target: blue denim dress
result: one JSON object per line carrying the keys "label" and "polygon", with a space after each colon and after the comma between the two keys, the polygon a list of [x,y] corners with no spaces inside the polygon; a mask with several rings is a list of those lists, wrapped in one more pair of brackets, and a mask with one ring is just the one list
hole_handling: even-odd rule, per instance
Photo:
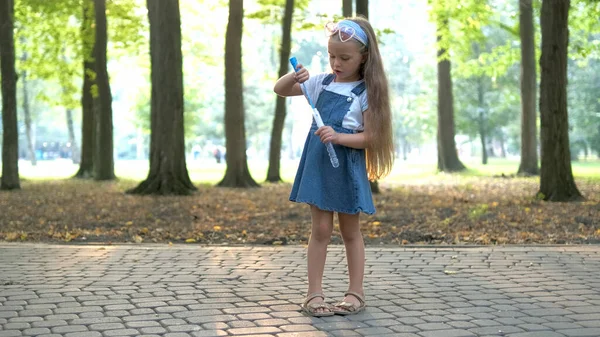
{"label": "blue denim dress", "polygon": [[[361,212],[368,214],[375,213],[371,190],[366,170],[365,150],[352,148],[340,145],[333,145],[340,164],[338,168],[333,168],[325,146],[315,134],[317,127],[314,119],[307,137],[290,197],[290,201],[306,203],[317,207],[322,210],[333,211],[341,213],[355,214]],[[324,90],[319,95],[316,105],[325,125],[331,126],[337,133],[356,133],[356,131],[342,127],[343,120],[354,98]],[[363,81],[351,91],[358,97],[365,89],[365,85]],[[327,85],[332,82],[335,76],[331,73],[323,81],[323,85]]]}

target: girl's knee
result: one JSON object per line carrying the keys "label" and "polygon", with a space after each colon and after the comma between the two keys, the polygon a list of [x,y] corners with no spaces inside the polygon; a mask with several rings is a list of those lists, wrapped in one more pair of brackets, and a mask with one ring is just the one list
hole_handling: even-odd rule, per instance
{"label": "girl's knee", "polygon": [[360,239],[362,239],[362,234],[359,227],[357,226],[349,226],[345,227],[341,227],[340,229],[341,235],[344,241],[346,242],[355,240]]}
{"label": "girl's knee", "polygon": [[313,224],[312,228],[311,237],[319,241],[329,241],[331,237],[333,229],[331,225],[327,224]]}

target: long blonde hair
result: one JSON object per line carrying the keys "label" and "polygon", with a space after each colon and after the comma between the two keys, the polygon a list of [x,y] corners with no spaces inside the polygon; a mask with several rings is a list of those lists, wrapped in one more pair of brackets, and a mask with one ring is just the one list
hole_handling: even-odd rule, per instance
{"label": "long blonde hair", "polygon": [[368,106],[368,113],[364,116],[369,126],[366,134],[368,143],[366,151],[367,172],[370,180],[377,180],[389,174],[392,168],[394,161],[394,143],[393,139],[390,101],[388,83],[374,30],[369,22],[366,18],[360,16],[348,19],[358,24],[368,36],[368,46],[362,45],[361,53],[366,54],[367,58],[364,64],[361,66],[360,73],[365,82],[367,92]]}

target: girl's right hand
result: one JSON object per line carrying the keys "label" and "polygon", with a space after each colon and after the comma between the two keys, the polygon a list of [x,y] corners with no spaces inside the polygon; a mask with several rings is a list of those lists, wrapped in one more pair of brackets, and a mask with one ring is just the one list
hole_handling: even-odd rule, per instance
{"label": "girl's right hand", "polygon": [[294,74],[294,78],[297,83],[302,83],[308,80],[309,78],[309,74],[308,70],[304,68],[302,64],[298,63],[300,64],[297,64],[297,69],[295,73]]}

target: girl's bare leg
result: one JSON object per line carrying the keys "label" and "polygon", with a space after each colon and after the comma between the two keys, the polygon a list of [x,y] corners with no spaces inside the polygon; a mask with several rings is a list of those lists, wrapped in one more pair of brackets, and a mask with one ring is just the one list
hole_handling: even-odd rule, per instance
{"label": "girl's bare leg", "polygon": [[[344,242],[348,266],[349,282],[348,291],[356,292],[364,296],[363,282],[364,278],[365,262],[365,248],[362,234],[360,230],[359,217],[359,213],[355,214],[338,213],[341,234]],[[351,295],[344,298],[344,301],[360,305],[358,299]]]}
{"label": "girl's bare leg", "polygon": [[[327,251],[327,246],[330,241],[333,229],[333,212],[321,210],[315,206],[311,206],[312,228],[307,251],[308,283],[308,295],[317,292],[322,292],[322,282]],[[323,302],[323,298],[315,298],[308,303],[316,303]],[[317,312],[327,311],[327,309],[316,309]]]}

